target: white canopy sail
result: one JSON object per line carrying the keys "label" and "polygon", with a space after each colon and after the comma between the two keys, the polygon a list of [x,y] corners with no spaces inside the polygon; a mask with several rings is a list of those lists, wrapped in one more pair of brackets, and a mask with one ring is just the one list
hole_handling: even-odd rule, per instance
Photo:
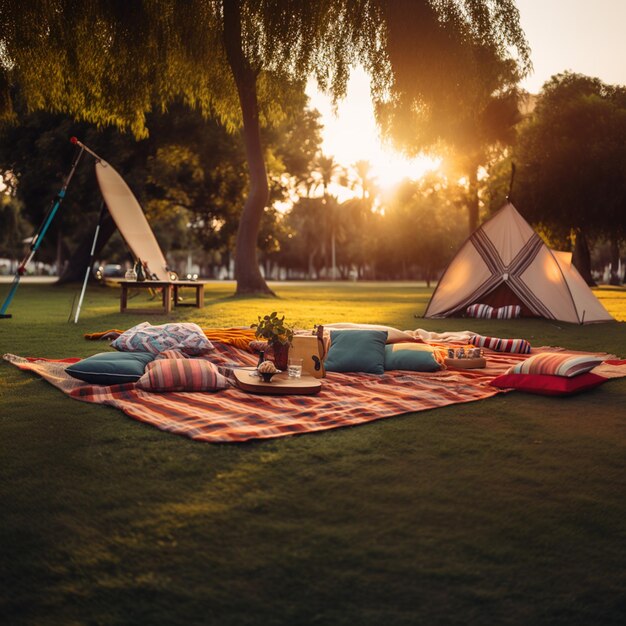
{"label": "white canopy sail", "polygon": [[136,198],[124,180],[112,166],[103,160],[98,160],[95,167],[97,179],[106,204],[122,236],[136,258],[146,264],[151,275],[155,275],[158,280],[169,280],[166,260],[143,212]]}

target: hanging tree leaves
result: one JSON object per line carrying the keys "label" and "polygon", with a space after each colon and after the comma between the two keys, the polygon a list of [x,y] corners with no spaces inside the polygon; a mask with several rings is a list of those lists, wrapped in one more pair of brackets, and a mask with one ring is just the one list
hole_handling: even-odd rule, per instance
{"label": "hanging tree leaves", "polygon": [[471,46],[492,50],[496,56],[528,68],[528,50],[513,0],[148,0],[133,2],[123,0],[0,0],[0,112],[6,120],[12,115],[11,87],[16,84],[28,108],[61,111],[78,119],[129,130],[139,137],[146,133],[146,113],[179,99],[243,134],[251,180],[237,235],[235,269],[238,293],[269,292],[257,266],[257,240],[261,219],[269,194],[259,127],[282,118],[287,85],[295,83],[302,86],[310,75],[337,100],[345,95],[351,67],[360,63],[370,75],[372,96],[380,113],[383,103],[394,102],[396,110],[414,111],[453,105],[471,66],[482,62]]}

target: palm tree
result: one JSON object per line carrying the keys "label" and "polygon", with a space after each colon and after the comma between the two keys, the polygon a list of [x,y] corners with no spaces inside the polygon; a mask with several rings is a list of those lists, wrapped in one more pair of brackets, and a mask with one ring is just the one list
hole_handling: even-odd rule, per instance
{"label": "palm tree", "polygon": [[334,157],[320,154],[315,162],[317,166],[316,170],[320,177],[323,190],[323,200],[330,239],[331,257],[331,279],[336,280],[336,241],[337,219],[337,202],[335,197],[329,195],[328,188],[335,178],[342,170],[341,166],[335,162]]}
{"label": "palm tree", "polygon": [[358,160],[353,166],[356,177],[356,182],[361,189],[361,200],[370,200],[370,208],[373,203],[373,198],[377,195],[378,191],[375,177],[372,176],[372,167],[370,162],[366,160]]}

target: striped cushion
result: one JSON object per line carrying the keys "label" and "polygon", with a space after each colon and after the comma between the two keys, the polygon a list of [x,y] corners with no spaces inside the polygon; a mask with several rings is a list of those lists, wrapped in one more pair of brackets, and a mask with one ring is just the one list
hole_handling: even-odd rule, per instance
{"label": "striped cushion", "polygon": [[495,319],[515,319],[520,317],[521,313],[521,307],[518,305],[508,305],[494,309],[492,316]]}
{"label": "striped cushion", "polygon": [[155,360],[168,359],[189,359],[190,356],[184,352],[177,350],[171,349],[173,350],[166,350],[158,354],[155,358]]}
{"label": "striped cushion", "polygon": [[587,354],[582,355],[563,352],[558,353],[544,353],[535,355],[522,362],[517,364],[508,370],[507,374],[536,374],[572,377],[589,371],[601,363],[604,359]]}
{"label": "striped cushion", "polygon": [[494,308],[486,304],[473,304],[466,308],[466,313],[467,317],[493,319],[512,319],[519,318],[521,314],[521,307],[518,305],[510,305]]}
{"label": "striped cushion", "polygon": [[493,313],[493,309],[491,306],[484,304],[474,304],[469,306],[466,310],[466,314],[468,317],[479,318],[491,318]]}
{"label": "striped cushion", "polygon": [[504,352],[526,354],[530,353],[531,349],[531,346],[529,342],[523,339],[503,339],[476,335],[470,338],[470,343],[476,346],[485,348],[499,352]]}
{"label": "striped cushion", "polygon": [[179,359],[165,359],[152,361],[142,377],[137,381],[137,386],[141,389],[152,392],[165,391],[213,391],[227,388],[229,384],[226,378],[219,373],[216,365],[203,359]]}

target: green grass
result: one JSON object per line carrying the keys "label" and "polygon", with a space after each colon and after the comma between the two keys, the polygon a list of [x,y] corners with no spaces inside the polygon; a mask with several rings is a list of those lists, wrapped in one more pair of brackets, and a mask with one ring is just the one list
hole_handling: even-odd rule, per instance
{"label": "green grass", "polygon": [[[0,623],[12,624],[208,624],[223,625],[622,624],[626,610],[626,380],[617,380],[574,398],[554,399],[511,393],[483,401],[383,420],[360,427],[241,445],[201,444],[145,426],[112,409],[73,401],[40,379],[3,362],[0,366]],[[215,283],[206,288],[206,309],[177,309],[169,319],[192,320],[203,326],[246,325],[274,309],[303,326],[326,321],[361,321],[440,331],[470,329],[499,336],[524,336],[534,344],[607,351],[626,357],[626,326],[623,322],[581,327],[543,321],[424,320],[413,317],[424,310],[430,291],[414,284],[276,285],[279,299],[230,298],[231,285]],[[76,289],[21,285],[10,311],[14,319],[0,321],[0,352],[50,357],[85,356],[103,350],[103,343],[84,341],[83,332],[129,327],[147,316],[120,315],[117,289],[90,288],[79,324],[66,323]],[[606,288],[597,292],[614,316],[626,321],[626,291]],[[143,294],[131,305],[144,307]],[[0,301],[9,287],[1,285]]]}

